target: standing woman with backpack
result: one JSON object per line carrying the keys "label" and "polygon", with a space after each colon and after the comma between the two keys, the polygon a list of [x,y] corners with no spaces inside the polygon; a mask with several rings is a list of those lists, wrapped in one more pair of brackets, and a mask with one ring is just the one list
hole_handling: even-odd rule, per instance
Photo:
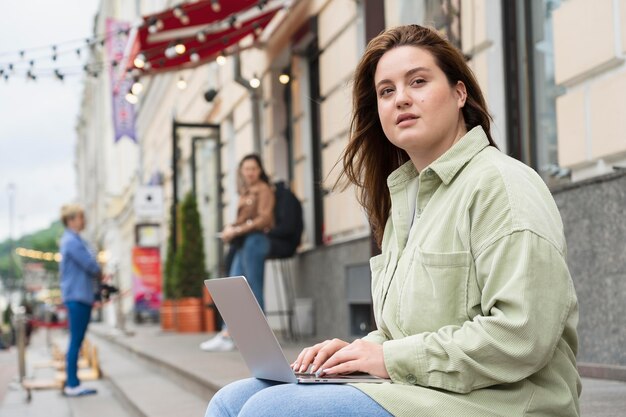
{"label": "standing woman with backpack", "polygon": [[[238,170],[239,178],[239,198],[236,221],[232,224],[226,226],[222,232],[221,237],[224,243],[228,243],[235,247],[235,254],[229,272],[230,276],[245,276],[260,306],[264,308],[263,286],[264,282],[264,264],[270,249],[270,242],[267,234],[274,224],[274,217],[275,195],[259,156],[255,154],[248,154],[240,161]],[[207,351],[228,351],[234,349],[234,344],[226,329],[200,345],[201,349]]]}

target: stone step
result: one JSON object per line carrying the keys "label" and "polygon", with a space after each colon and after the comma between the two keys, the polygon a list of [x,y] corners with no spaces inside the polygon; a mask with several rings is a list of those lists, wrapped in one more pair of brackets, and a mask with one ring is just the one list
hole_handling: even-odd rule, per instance
{"label": "stone step", "polygon": [[132,410],[137,417],[168,417],[180,415],[193,416],[203,416],[211,395],[205,397],[198,395],[198,391],[207,391],[206,385],[200,387],[192,380],[184,381],[184,377],[166,367],[161,367],[140,355],[113,343],[104,337],[95,336],[101,353],[101,366],[104,377],[112,387],[117,397],[121,398],[126,407]]}

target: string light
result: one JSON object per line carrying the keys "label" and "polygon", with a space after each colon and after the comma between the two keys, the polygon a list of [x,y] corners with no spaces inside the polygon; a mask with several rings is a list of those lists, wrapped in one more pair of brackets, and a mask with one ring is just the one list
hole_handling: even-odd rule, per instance
{"label": "string light", "polygon": [[290,78],[289,74],[284,71],[280,74],[278,78],[280,83],[284,85],[288,84],[290,82]]}
{"label": "string light", "polygon": [[138,97],[131,92],[133,91],[129,91],[126,95],[125,97],[126,101],[132,104],[136,104],[138,101]]}
{"label": "string light", "polygon": [[131,87],[131,91],[133,95],[138,96],[140,95],[143,90],[143,86],[141,82],[140,82],[138,78],[136,78],[132,86]]}
{"label": "string light", "polygon": [[[262,31],[265,24],[262,19],[255,22],[245,21],[248,17],[247,13],[234,13],[227,17],[219,19],[219,23],[209,25],[187,38],[172,43],[164,50],[162,46],[142,51],[133,60],[132,64],[135,69],[141,69],[137,75],[154,68],[163,68],[168,65],[165,58],[158,58],[162,53],[168,58],[174,58],[188,53],[190,62],[198,63],[202,58],[202,51],[207,47],[203,46],[189,50],[185,43],[194,37],[200,42],[210,41],[211,45],[218,42],[228,45],[230,41],[230,36],[214,37],[209,38],[209,32],[214,33],[209,27],[229,25],[239,30],[244,26],[258,36]],[[23,67],[19,62],[17,68],[19,75],[25,74],[30,81],[42,77],[53,77],[59,80],[68,76],[79,75],[68,68],[38,68],[39,61],[46,57],[38,56],[30,57],[31,51],[47,48],[49,52],[48,59],[55,62],[59,61],[62,55],[74,52],[79,59],[83,56],[83,51],[87,48],[94,49],[100,45],[105,46],[109,36],[120,36],[131,32],[127,29],[117,29],[108,33],[90,38],[83,38],[51,45],[28,49],[19,51],[20,57],[25,60]],[[153,32],[164,27],[162,18],[168,16],[162,13],[154,15],[137,27]],[[184,5],[188,2],[182,2],[171,11],[176,15],[184,25],[189,19]],[[0,74],[0,78],[4,77],[7,82],[10,74],[15,73],[12,63],[1,64],[4,68],[4,72]],[[83,73],[89,76],[98,77],[101,70],[84,66]],[[222,12],[221,2],[216,0],[211,0],[211,7],[214,12]],[[94,63],[93,65],[117,67],[118,62],[104,62]],[[217,65],[225,65],[226,57],[221,53],[216,58]],[[269,2],[266,0],[257,2],[258,9],[262,11]],[[82,46],[74,46],[68,45],[64,49],[63,45],[82,41]],[[260,81],[252,80],[254,84],[260,85]],[[0,56],[10,54],[0,52]],[[37,76],[33,70],[37,66]]]}
{"label": "string light", "polygon": [[174,46],[170,46],[169,47],[165,49],[164,54],[167,58],[171,59],[177,56],[177,53]]}
{"label": "string light", "polygon": [[253,77],[249,82],[250,86],[255,89],[259,87],[261,83],[255,73]]}
{"label": "string light", "polygon": [[183,77],[181,75],[177,82],[177,84],[176,84],[179,89],[182,90],[186,89],[187,85],[187,83]]}
{"label": "string light", "polygon": [[144,54],[138,54],[135,58],[133,62],[134,66],[138,68],[143,68],[145,65],[146,58]]}
{"label": "string light", "polygon": [[186,51],[186,46],[180,41],[178,41],[174,48],[175,52],[179,55],[181,55],[185,53]]}

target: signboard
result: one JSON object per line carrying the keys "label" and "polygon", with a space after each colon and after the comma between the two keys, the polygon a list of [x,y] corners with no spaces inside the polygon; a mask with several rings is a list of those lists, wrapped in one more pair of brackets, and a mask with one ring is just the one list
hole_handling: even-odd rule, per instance
{"label": "signboard", "polygon": [[[116,67],[112,64],[109,69],[112,94],[112,111],[115,136],[115,142],[119,141],[122,137],[127,137],[136,143],[135,126],[135,116],[134,105],[128,102],[125,97],[135,80],[126,78],[120,85],[116,85]],[[130,23],[116,20],[111,18],[106,18],[106,33],[111,35],[106,37],[108,59],[115,62],[119,62],[122,60],[128,39],[128,32],[131,28]]]}
{"label": "signboard", "polygon": [[162,291],[161,284],[162,280],[161,271],[161,263],[160,252],[158,248],[150,248],[134,247],[132,253],[132,284],[135,307],[135,311],[159,311],[162,298]]}
{"label": "signboard", "polygon": [[161,218],[163,215],[163,187],[156,185],[147,185],[138,187],[135,196],[134,204],[135,208],[135,216],[142,218],[149,218],[156,217]]}

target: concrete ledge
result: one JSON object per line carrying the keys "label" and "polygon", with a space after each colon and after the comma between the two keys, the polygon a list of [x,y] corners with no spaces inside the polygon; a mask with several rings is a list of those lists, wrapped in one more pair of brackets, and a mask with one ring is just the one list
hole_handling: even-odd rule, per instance
{"label": "concrete ledge", "polygon": [[626,382],[626,366],[609,365],[593,363],[578,363],[578,369],[581,376],[591,378],[608,380],[621,381]]}

